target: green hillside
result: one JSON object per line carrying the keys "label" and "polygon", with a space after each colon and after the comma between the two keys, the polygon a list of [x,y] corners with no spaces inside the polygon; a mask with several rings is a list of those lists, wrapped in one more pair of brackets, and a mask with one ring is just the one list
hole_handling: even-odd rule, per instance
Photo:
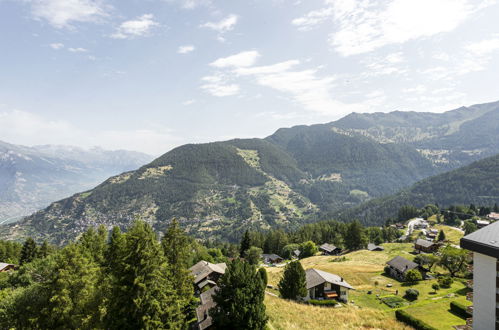
{"label": "green hillside", "polygon": [[474,203],[478,205],[492,205],[499,202],[499,154],[473,163],[465,167],[425,179],[394,195],[369,201],[357,207],[337,213],[337,218],[345,220],[355,218],[359,219],[366,224],[378,224],[391,217],[395,217],[399,208],[404,205],[412,205],[419,207],[429,204],[438,203],[441,207],[453,204],[467,204]]}

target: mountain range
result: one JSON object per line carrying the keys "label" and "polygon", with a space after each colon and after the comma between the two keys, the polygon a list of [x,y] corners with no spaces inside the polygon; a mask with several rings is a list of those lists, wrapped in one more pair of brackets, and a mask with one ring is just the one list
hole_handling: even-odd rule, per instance
{"label": "mountain range", "polygon": [[10,144],[0,141],[0,223],[7,223],[28,215],[48,205],[54,201],[71,195],[77,192],[89,189],[113,175],[136,168],[151,161],[152,157],[143,153],[120,150],[116,151],[108,151],[98,148],[93,148],[88,150],[76,147],[48,145],[29,147]]}
{"label": "mountain range", "polygon": [[[435,182],[441,181],[439,174],[499,153],[499,102],[457,108],[441,114],[397,111],[389,113],[359,114],[353,113],[335,122],[324,124],[280,129],[266,139],[238,139],[229,141],[203,144],[191,144],[178,147],[136,170],[113,176],[93,189],[56,202],[16,224],[1,229],[4,235],[13,238],[29,235],[61,243],[78,236],[89,226],[103,224],[108,227],[115,225],[125,227],[137,217],[147,221],[161,232],[172,218],[178,218],[189,233],[197,237],[235,240],[244,229],[292,228],[306,222],[335,217],[355,216],[367,224],[379,224],[385,220],[375,217],[367,217],[363,207],[425,179]],[[359,210],[350,214],[346,209]]]}

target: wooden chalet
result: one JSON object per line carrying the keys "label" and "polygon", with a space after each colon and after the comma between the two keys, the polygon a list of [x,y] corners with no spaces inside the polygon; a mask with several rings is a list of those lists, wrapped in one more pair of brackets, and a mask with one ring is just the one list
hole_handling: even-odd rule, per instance
{"label": "wooden chalet", "polygon": [[414,244],[414,249],[420,253],[422,252],[431,253],[432,253],[438,250],[440,244],[439,244],[435,242],[423,239],[417,239]]}
{"label": "wooden chalet", "polygon": [[303,298],[306,300],[314,299],[323,300],[333,299],[347,303],[348,301],[348,291],[355,289],[340,276],[316,269],[308,269],[306,272],[306,280],[307,296]]}
{"label": "wooden chalet", "polygon": [[412,261],[406,259],[400,256],[398,256],[387,262],[389,270],[389,275],[401,281],[405,281],[405,277],[406,273],[410,270],[416,269],[416,270],[420,271],[424,279],[426,274],[425,270],[416,263]]}
{"label": "wooden chalet", "polygon": [[338,255],[342,252],[341,248],[340,248],[328,243],[323,243],[319,248],[323,255]]}

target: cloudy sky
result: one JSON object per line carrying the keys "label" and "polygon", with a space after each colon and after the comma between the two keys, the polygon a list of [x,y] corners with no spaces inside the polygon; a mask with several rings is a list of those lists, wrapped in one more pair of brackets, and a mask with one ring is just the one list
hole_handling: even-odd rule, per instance
{"label": "cloudy sky", "polygon": [[351,112],[366,112],[402,110],[425,111],[446,111],[460,106],[499,100],[499,1],[433,0],[182,0],[0,0],[0,140],[17,144],[69,144],[87,147],[97,145],[111,149],[122,148],[160,154],[180,144],[221,140],[236,137],[265,137],[280,127],[333,121]]}

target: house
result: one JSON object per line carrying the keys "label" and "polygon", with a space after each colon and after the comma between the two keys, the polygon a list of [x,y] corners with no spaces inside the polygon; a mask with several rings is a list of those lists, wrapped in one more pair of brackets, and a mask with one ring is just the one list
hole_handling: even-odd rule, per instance
{"label": "house", "polygon": [[226,263],[213,264],[206,261],[200,261],[189,269],[191,273],[194,278],[194,283],[196,287],[196,290],[206,290],[206,285],[210,288],[214,287],[221,276],[225,273],[226,267]]}
{"label": "house", "polygon": [[303,299],[307,300],[314,299],[335,299],[339,301],[348,302],[348,294],[349,290],[353,290],[355,289],[341,277],[337,275],[315,269],[308,269],[306,272],[306,282],[307,296]]}
{"label": "house", "polygon": [[425,229],[429,227],[429,223],[425,220],[422,218],[415,218],[414,221],[414,229]]}
{"label": "house", "polygon": [[339,248],[331,244],[325,243],[319,247],[319,249],[323,255],[337,255],[341,253],[341,248]]}
{"label": "house", "polygon": [[6,272],[11,271],[16,269],[16,266],[12,264],[6,263],[0,263],[0,272]]}
{"label": "house", "polygon": [[209,290],[204,292],[200,296],[200,305],[196,308],[197,326],[198,330],[204,330],[210,328],[212,325],[212,319],[209,314],[209,310],[217,305],[213,300],[213,296],[218,289],[218,285]]}
{"label": "house", "polygon": [[293,251],[293,256],[291,257],[298,259],[301,253],[301,251],[297,249]]}
{"label": "house", "polygon": [[488,219],[496,221],[497,220],[499,220],[499,213],[497,212],[492,212],[488,214],[487,217]]}
{"label": "house", "polygon": [[420,252],[420,253],[423,252],[430,253],[434,252],[439,249],[439,244],[435,243],[435,242],[423,239],[417,239],[414,245],[414,249]]}
{"label": "house", "polygon": [[484,227],[490,224],[490,221],[486,220],[476,220],[476,224],[479,229]]}
{"label": "house", "polygon": [[265,264],[276,264],[281,263],[284,259],[281,257],[275,254],[262,254],[261,256]]}
{"label": "house", "polygon": [[461,248],[469,250],[473,252],[473,290],[471,298],[473,302],[472,314],[473,316],[472,325],[474,330],[499,329],[499,264],[498,260],[499,256],[499,222],[495,222],[484,228],[476,231],[462,238],[460,244]]}
{"label": "house", "polygon": [[404,282],[405,278],[405,274],[410,270],[414,269],[418,270],[422,273],[423,279],[425,276],[424,271],[417,263],[408,260],[400,256],[398,256],[387,262],[387,266],[389,275]]}
{"label": "house", "polygon": [[368,243],[367,249],[370,251],[382,251],[385,249],[382,246],[373,244],[374,243]]}

